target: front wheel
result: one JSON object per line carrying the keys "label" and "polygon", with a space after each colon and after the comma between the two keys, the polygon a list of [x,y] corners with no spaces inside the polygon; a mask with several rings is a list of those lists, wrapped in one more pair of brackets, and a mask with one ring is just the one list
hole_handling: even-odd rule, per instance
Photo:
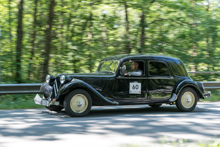
{"label": "front wheel", "polygon": [[193,110],[196,106],[198,99],[198,97],[196,91],[194,89],[187,87],[189,88],[184,88],[181,92],[177,99],[176,104],[177,107],[180,111],[185,112],[189,112]]}
{"label": "front wheel", "polygon": [[92,104],[92,100],[90,95],[89,94],[89,93],[84,90],[80,89],[78,89],[69,93],[66,97],[64,101],[64,105],[66,113],[70,115],[71,116],[84,116],[86,115],[90,112]]}

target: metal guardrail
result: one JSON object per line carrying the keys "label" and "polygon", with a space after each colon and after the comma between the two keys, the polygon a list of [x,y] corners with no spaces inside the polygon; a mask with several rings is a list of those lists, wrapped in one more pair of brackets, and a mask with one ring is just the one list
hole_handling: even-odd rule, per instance
{"label": "metal guardrail", "polygon": [[30,83],[32,84],[0,84],[0,95],[3,94],[33,94],[40,93],[40,85],[41,87],[42,83],[32,83],[34,84]]}
{"label": "metal guardrail", "polygon": [[[32,84],[0,84],[0,95],[5,94],[35,94],[40,93],[40,85],[41,87],[42,83],[34,83]],[[206,82],[202,82],[204,86],[205,90],[213,90],[220,89],[220,81],[208,81]]]}
{"label": "metal guardrail", "polygon": [[200,73],[201,75],[201,73],[204,74],[219,74],[220,72],[220,71],[202,71],[192,72],[193,71],[187,73],[194,74]]}
{"label": "metal guardrail", "polygon": [[201,82],[203,83],[205,89],[208,90],[213,90],[220,89],[220,81],[209,81],[205,82]]}
{"label": "metal guardrail", "polygon": [[[220,89],[220,81],[209,81],[205,82],[202,82],[204,86],[205,89],[208,90],[213,90]],[[193,71],[187,73],[194,74],[220,74],[220,71],[200,71],[192,72]]]}

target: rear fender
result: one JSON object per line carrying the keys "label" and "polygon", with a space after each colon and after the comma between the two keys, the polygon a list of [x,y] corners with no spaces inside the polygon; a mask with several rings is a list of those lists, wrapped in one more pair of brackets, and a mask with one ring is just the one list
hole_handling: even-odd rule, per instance
{"label": "rear fender", "polygon": [[197,82],[192,81],[194,80],[187,79],[182,81],[178,84],[177,85],[174,89],[174,93],[178,94],[177,95],[177,98],[179,94],[182,90],[183,89],[187,87],[190,87],[195,90],[199,97],[199,98],[203,98],[204,100],[203,92],[199,85],[198,86]]}

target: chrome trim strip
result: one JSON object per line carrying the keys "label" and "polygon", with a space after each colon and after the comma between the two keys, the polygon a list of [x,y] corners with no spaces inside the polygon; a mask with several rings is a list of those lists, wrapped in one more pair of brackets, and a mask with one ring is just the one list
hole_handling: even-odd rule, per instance
{"label": "chrome trim strip", "polygon": [[160,76],[158,77],[148,77],[148,79],[174,79],[174,77],[173,76],[167,77]]}
{"label": "chrome trim strip", "polygon": [[117,79],[144,79],[145,80],[149,78],[145,77],[117,77]]}
{"label": "chrome trim strip", "polygon": [[161,76],[157,76],[159,77],[117,77],[117,79],[141,79],[139,80],[143,79],[141,80],[152,79],[174,79],[174,77],[173,76],[167,77]]}

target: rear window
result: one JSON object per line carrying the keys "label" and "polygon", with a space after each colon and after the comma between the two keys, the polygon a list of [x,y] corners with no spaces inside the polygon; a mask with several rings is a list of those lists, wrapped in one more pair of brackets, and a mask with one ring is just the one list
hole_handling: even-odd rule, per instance
{"label": "rear window", "polygon": [[178,76],[187,76],[187,73],[183,63],[182,62],[177,60],[178,61],[172,62],[169,63],[172,68],[174,74]]}
{"label": "rear window", "polygon": [[162,62],[152,61],[150,61],[149,64],[148,68],[149,70],[149,75],[152,76],[170,76],[169,70],[166,64]]}

